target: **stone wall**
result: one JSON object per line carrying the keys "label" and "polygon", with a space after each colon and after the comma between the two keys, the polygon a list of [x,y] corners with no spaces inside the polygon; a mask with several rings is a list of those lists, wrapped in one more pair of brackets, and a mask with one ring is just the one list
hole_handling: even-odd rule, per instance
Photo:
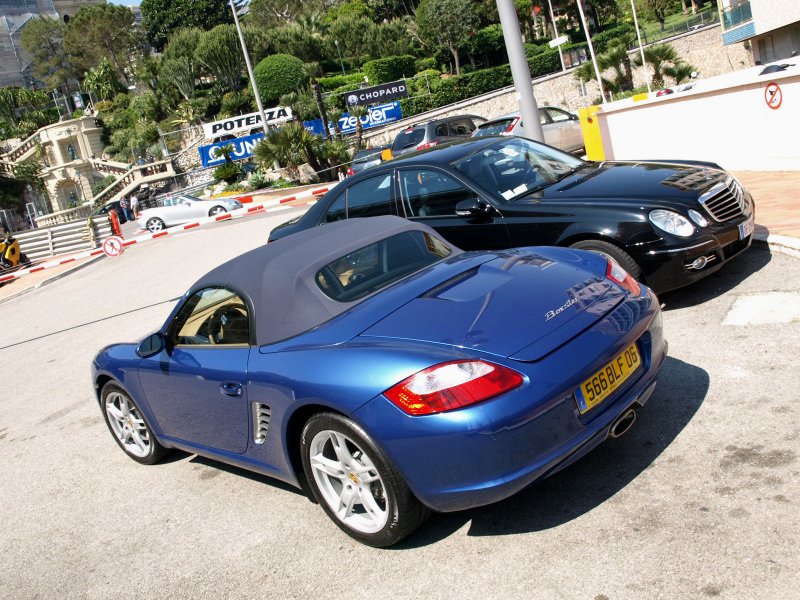
{"label": "stone wall", "polygon": [[[684,61],[692,65],[698,73],[698,78],[707,78],[753,66],[752,54],[741,44],[726,46],[722,45],[721,30],[719,24],[659,41],[672,45]],[[461,102],[424,113],[394,123],[374,133],[365,132],[365,142],[372,146],[391,143],[399,131],[413,124],[447,116],[466,113],[491,118],[519,110],[515,90],[512,86]],[[539,106],[556,106],[574,112],[581,108],[594,104],[600,97],[599,87],[595,81],[590,81],[582,87],[573,74],[573,69],[533,80],[533,90]],[[634,87],[645,86],[640,67],[634,70]],[[638,49],[630,53],[638,54]]]}

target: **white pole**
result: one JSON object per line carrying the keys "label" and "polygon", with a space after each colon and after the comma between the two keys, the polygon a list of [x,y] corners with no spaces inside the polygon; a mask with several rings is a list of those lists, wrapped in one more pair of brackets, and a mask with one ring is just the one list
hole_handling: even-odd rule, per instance
{"label": "white pole", "polygon": [[637,36],[639,44],[639,48],[641,56],[642,62],[642,68],[644,73],[644,77],[649,94],[652,91],[651,88],[649,73],[645,60],[642,42],[640,28],[639,30],[637,15],[635,7],[634,0],[631,0],[631,4]]}
{"label": "white pole", "polygon": [[[554,33],[554,39],[559,38],[558,33],[551,0],[548,0],[550,14],[553,25]],[[562,50],[559,44],[558,49],[561,63],[562,71],[565,71],[565,64]]]}
{"label": "white pole", "polygon": [[590,35],[582,5],[582,0],[578,0],[577,4],[584,29],[591,57],[601,94],[602,103],[606,103],[607,101],[603,87],[601,77],[596,58],[591,41]]}
{"label": "white pole", "polygon": [[268,133],[267,122],[260,94],[254,76],[251,62],[236,10],[233,0],[229,0],[230,5],[233,13],[235,24],[237,30],[245,61],[250,83],[253,88],[254,94],[261,119],[261,123],[265,136]]}

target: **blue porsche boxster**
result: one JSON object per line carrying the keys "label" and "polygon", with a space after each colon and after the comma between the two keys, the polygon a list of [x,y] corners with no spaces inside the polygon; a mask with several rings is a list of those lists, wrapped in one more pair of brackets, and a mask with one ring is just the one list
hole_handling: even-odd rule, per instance
{"label": "blue porsche boxster", "polygon": [[666,355],[659,304],[655,295],[609,258],[577,249],[538,247],[485,252],[462,252],[425,225],[390,216],[342,221],[298,233],[239,256],[202,277],[178,303],[161,329],[137,344],[118,344],[103,349],[93,361],[93,380],[100,407],[114,439],[131,458],[145,464],[155,463],[174,447],[267,475],[308,490],[340,529],[364,543],[380,547],[392,545],[412,532],[431,511],[455,511],[498,501],[574,462],[608,437],[625,433],[652,392]]}

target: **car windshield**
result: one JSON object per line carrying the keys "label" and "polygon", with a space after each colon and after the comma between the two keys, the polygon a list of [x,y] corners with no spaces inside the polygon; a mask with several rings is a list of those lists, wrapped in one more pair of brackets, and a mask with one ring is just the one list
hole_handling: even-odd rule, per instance
{"label": "car windshield", "polygon": [[423,127],[401,131],[394,140],[393,147],[394,150],[398,150],[417,145],[424,139],[425,132]]}
{"label": "car windshield", "polygon": [[472,137],[480,137],[494,135],[499,135],[503,133],[511,126],[515,119],[513,116],[511,118],[494,121],[482,125],[477,128]]}
{"label": "car windshield", "polygon": [[503,200],[510,201],[539,190],[552,184],[588,164],[584,161],[566,153],[525,138],[509,137],[500,140],[454,163],[454,167],[487,189],[495,191]]}
{"label": "car windshield", "polygon": [[415,230],[405,232],[386,238],[345,255],[328,264],[318,271],[315,277],[318,286],[328,297],[340,302],[349,302],[357,300],[375,292],[450,255],[453,250],[440,239],[424,231]]}
{"label": "car windshield", "polygon": [[379,158],[381,154],[382,149],[370,148],[372,149],[363,150],[356,153],[353,159],[353,162],[356,163],[366,162],[372,159]]}

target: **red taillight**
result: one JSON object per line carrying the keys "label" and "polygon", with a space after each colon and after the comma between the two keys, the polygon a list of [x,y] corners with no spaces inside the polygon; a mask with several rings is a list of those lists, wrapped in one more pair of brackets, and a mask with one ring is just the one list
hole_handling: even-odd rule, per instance
{"label": "red taillight", "polygon": [[632,276],[615,261],[609,258],[607,261],[606,277],[610,279],[629,291],[636,296],[640,295],[641,289],[638,283]]}
{"label": "red taillight", "polygon": [[513,118],[509,126],[505,129],[504,133],[511,133],[514,128],[519,120],[520,120],[520,117]]}
{"label": "red taillight", "polygon": [[347,176],[351,176],[355,174],[354,169],[353,171],[352,167],[349,167],[347,171]]}
{"label": "red taillight", "polygon": [[418,372],[397,384],[384,393],[392,402],[408,414],[415,415],[431,414],[455,409],[478,403],[515,388],[523,383],[522,375],[508,368],[480,360],[462,360],[443,363]]}
{"label": "red taillight", "polygon": [[417,150],[421,150],[429,148],[434,146],[438,144],[438,142],[436,141],[432,141],[430,142],[424,143],[416,147]]}

